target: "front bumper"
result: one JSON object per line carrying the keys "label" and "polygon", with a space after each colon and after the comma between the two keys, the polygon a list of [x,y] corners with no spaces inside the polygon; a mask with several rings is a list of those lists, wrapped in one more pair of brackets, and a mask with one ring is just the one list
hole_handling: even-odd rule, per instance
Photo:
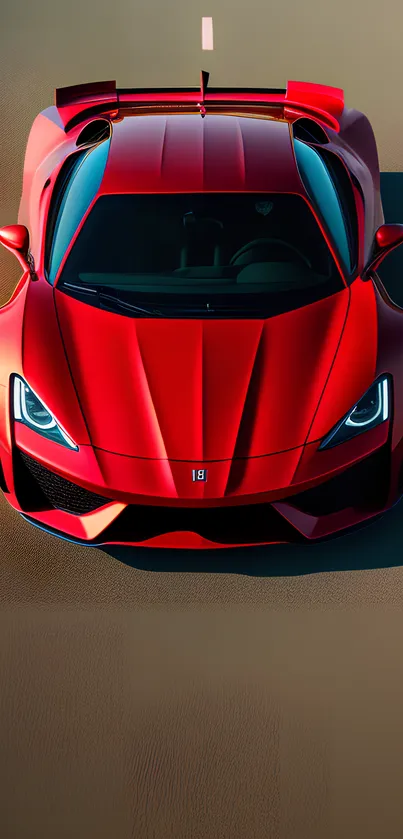
{"label": "front bumper", "polygon": [[[146,470],[147,464],[105,452],[101,458],[97,452],[97,467],[101,476],[92,475],[91,489],[78,483],[69,475],[69,480],[31,454],[25,437],[25,447],[14,445],[9,458],[3,454],[3,488],[10,503],[31,523],[57,536],[82,545],[97,546],[112,544],[173,548],[222,548],[280,543],[307,543],[350,529],[383,512],[395,502],[403,489],[390,450],[388,423],[318,457],[316,444],[292,451],[237,464],[230,481],[226,478],[230,490],[225,497],[165,497],[128,493],[125,485],[130,479],[130,470]],[[245,493],[245,485],[261,487],[267,463],[271,465],[270,476],[273,483],[293,469],[294,481],[283,490],[270,489],[265,492]],[[116,469],[121,475],[121,493],[111,488],[116,480]],[[206,484],[193,487],[188,493],[206,492]],[[184,476],[190,472],[192,464],[180,464]],[[156,470],[158,463],[149,462],[149,471]],[[91,450],[82,455],[90,464]],[[341,453],[347,461],[340,466]],[[216,482],[220,479],[217,465]],[[181,475],[177,464],[176,475]]]}

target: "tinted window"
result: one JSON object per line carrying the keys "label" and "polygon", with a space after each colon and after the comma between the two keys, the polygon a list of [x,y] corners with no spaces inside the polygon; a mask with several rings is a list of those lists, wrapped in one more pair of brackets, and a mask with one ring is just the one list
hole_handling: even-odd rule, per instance
{"label": "tinted window", "polygon": [[49,265],[55,225],[58,217],[64,193],[70,179],[74,176],[74,172],[87,152],[87,150],[70,154],[62,166],[57,177],[53,191],[50,204],[47,221],[45,247],[45,271],[47,278],[49,274]]}
{"label": "tinted window", "polygon": [[189,301],[209,303],[213,296],[217,306],[219,297],[223,304],[246,305],[253,300],[269,308],[272,313],[288,310],[321,298],[343,288],[343,283],[323,235],[307,202],[300,196],[287,194],[207,193],[193,194],[150,194],[101,196],[93,207],[68,256],[58,285],[119,290],[119,297],[132,301],[165,301],[174,299],[175,306],[186,306]]}
{"label": "tinted window", "polygon": [[294,144],[297,162],[301,176],[308,193],[312,199],[330,235],[344,266],[349,275],[354,268],[355,258],[352,248],[350,225],[346,208],[344,215],[342,204],[329,170],[320,153],[296,138]]}
{"label": "tinted window", "polygon": [[354,176],[349,174],[346,167],[336,154],[321,148],[320,153],[325,163],[331,177],[339,198],[341,204],[343,216],[348,236],[351,258],[352,271],[356,269],[358,258],[358,241],[359,235],[356,202],[352,185],[355,180],[355,185],[359,191],[363,200],[362,190],[360,184]]}
{"label": "tinted window", "polygon": [[66,251],[82,218],[96,194],[102,179],[106,163],[109,147],[109,142],[104,142],[87,152],[81,153],[74,161],[64,176],[54,213],[52,223],[52,239],[47,273],[49,281],[53,284]]}

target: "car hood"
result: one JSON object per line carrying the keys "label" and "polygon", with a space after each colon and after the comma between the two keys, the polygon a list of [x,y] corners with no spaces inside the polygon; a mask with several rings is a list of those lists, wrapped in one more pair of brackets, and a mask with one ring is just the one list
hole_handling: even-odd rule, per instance
{"label": "car hood", "polygon": [[133,318],[98,309],[55,290],[56,310],[71,372],[93,445],[111,452],[145,458],[165,458],[198,462],[253,457],[289,450],[305,443],[340,341],[348,309],[350,291],[346,288],[338,293],[305,307],[264,320],[232,320]]}

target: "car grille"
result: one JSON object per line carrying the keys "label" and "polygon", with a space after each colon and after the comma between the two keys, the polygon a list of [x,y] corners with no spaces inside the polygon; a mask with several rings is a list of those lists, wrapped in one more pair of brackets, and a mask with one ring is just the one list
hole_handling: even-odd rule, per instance
{"label": "car grille", "polygon": [[[190,531],[219,544],[233,545],[272,542],[303,543],[307,541],[270,503],[204,508],[174,507],[146,505],[128,505],[106,529],[94,540],[94,544],[121,542],[141,542],[163,534],[178,531]],[[386,503],[389,484],[390,460],[387,446],[348,468],[341,474],[321,484],[317,487],[283,499],[287,503],[302,511],[314,516],[323,516],[350,507],[378,510]],[[88,491],[56,474],[22,451],[17,450],[15,462],[17,497],[23,493],[24,498],[20,502],[26,512],[49,508],[49,503],[54,507],[78,515],[90,512],[108,503],[109,499]]]}
{"label": "car grille", "polygon": [[[89,491],[51,471],[26,453],[19,450],[18,453],[20,461],[19,468],[19,481],[24,481],[24,474],[21,474],[21,468],[25,466],[36,485],[36,491],[40,490],[42,507],[44,498],[55,508],[77,515],[83,515],[93,511],[110,502],[110,499]],[[25,480],[26,496],[32,494],[33,486],[27,487]],[[30,507],[31,511],[33,501],[31,496]]]}

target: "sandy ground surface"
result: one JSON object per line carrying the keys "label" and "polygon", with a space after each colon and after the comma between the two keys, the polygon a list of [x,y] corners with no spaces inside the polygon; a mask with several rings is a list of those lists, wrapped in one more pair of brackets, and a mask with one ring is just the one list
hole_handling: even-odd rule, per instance
{"label": "sandy ground surface", "polygon": [[[298,549],[288,546],[211,554],[134,552],[87,550],[54,540],[20,520],[0,496],[0,836],[4,839],[271,839],[399,839],[403,834],[403,748],[402,567],[403,507],[397,506],[388,516],[362,532],[325,545]],[[344,86],[348,102],[367,112],[377,132],[382,170],[403,170],[403,114],[398,101],[402,71],[401,35],[403,8],[397,0],[336,3],[284,1],[275,5],[254,0],[243,5],[225,0],[183,2],[109,3],[104,1],[16,0],[1,10],[0,55],[0,224],[16,222],[25,142],[33,117],[51,102],[54,86],[115,77],[120,86],[196,85],[201,67],[210,70],[215,85],[284,86],[288,77]],[[0,304],[7,300],[19,276],[15,260],[3,250],[0,254]],[[201,15],[214,15],[215,52],[200,51]]]}

